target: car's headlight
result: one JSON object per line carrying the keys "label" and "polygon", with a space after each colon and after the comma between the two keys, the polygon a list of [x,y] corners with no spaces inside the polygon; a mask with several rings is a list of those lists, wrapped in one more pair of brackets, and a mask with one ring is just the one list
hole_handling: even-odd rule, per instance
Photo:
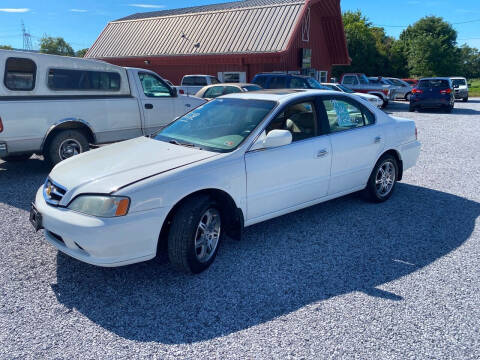
{"label": "car's headlight", "polygon": [[100,217],[115,217],[127,215],[131,199],[127,197],[103,195],[81,195],[74,199],[68,206],[69,209],[89,215]]}

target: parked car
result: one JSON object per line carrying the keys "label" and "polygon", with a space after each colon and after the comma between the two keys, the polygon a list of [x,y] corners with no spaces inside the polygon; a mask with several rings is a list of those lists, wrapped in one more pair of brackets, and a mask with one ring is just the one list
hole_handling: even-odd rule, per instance
{"label": "parked car", "polygon": [[142,137],[111,145],[63,161],[54,168],[38,191],[31,212],[31,221],[36,229],[44,228],[45,239],[59,250],[81,261],[100,266],[118,266],[149,260],[165,247],[172,265],[181,270],[195,274],[204,270],[214,261],[220,243],[225,234],[235,238],[240,237],[244,227],[360,190],[373,202],[383,202],[391,196],[404,171],[416,164],[420,149],[414,121],[390,117],[382,111],[348,94],[329,91],[283,89],[230,94],[213,100],[184,115],[152,137]]}
{"label": "parked car", "polygon": [[402,88],[399,86],[395,84],[387,78],[380,76],[376,76],[374,77],[370,77],[368,78],[371,85],[372,84],[390,86],[391,91],[394,93],[394,100],[401,98],[403,99]]}
{"label": "parked car", "polygon": [[415,87],[418,82],[418,80],[417,79],[407,78],[403,78],[405,79],[400,79],[408,83],[409,84],[413,87]]}
{"label": "parked car", "polygon": [[448,78],[444,77],[437,77],[435,78],[422,78],[417,85],[412,91],[412,95],[410,101],[409,111],[413,112],[418,109],[429,108],[442,108],[449,112],[453,111],[455,101],[452,81]]}
{"label": "parked car", "polygon": [[399,99],[408,101],[410,100],[411,92],[413,88],[410,84],[400,79],[396,78],[389,77],[386,79],[392,83],[392,84],[396,86],[396,99]]}
{"label": "parked car", "polygon": [[210,100],[217,97],[228,94],[233,93],[245,92],[250,91],[257,91],[262,89],[261,87],[255,84],[245,83],[220,83],[222,84],[209,85],[204,87],[195,94],[196,97],[203,98],[207,100]]}
{"label": "parked car", "polygon": [[115,142],[153,133],[171,122],[175,118],[183,114],[206,101],[195,97],[178,96],[175,88],[169,87],[161,77],[149,70],[134,68],[124,68],[99,61],[86,59],[7,50],[0,50],[0,77],[4,77],[0,83],[0,158],[5,161],[19,160],[28,158],[34,153],[43,154],[47,160],[53,164],[79,153],[89,150],[91,144],[99,144]]}
{"label": "parked car", "polygon": [[215,76],[207,75],[186,75],[182,77],[181,85],[177,89],[180,94],[195,95],[199,90],[205,86],[215,84],[219,84],[220,82]]}
{"label": "parked car", "polygon": [[454,91],[454,95],[455,99],[462,99],[463,102],[468,102],[469,95],[469,91],[467,82],[466,78],[462,77],[452,77],[449,79],[451,79]]}
{"label": "parked car", "polygon": [[272,73],[262,73],[258,74],[253,78],[252,83],[256,84],[261,87],[265,89],[279,89],[283,88],[306,89],[311,89],[330,90],[329,88],[321,85],[317,80],[312,77],[308,76],[291,74],[285,73],[274,72]]}
{"label": "parked car", "polygon": [[352,90],[340,84],[336,83],[321,83],[322,85],[327,87],[331,89],[332,90],[347,93],[358,96],[359,97],[369,102],[374,106],[380,108],[382,107],[383,103],[383,101],[377,96],[365,93],[361,93],[355,92]]}
{"label": "parked car", "polygon": [[371,83],[365,74],[359,73],[347,73],[342,75],[340,83],[356,92],[365,93],[371,94],[379,97],[383,102],[382,108],[388,106],[389,101],[393,101],[395,98],[395,93],[393,85],[375,84]]}

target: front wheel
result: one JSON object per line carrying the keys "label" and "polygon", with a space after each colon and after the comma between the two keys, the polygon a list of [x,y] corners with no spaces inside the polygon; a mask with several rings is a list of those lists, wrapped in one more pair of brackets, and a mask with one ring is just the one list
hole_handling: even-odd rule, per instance
{"label": "front wheel", "polygon": [[369,201],[376,202],[382,202],[387,200],[393,193],[396,183],[398,171],[398,163],[394,156],[388,154],[381,157],[376,164],[371,174],[366,187],[364,190],[364,194]]}
{"label": "front wheel", "polygon": [[411,93],[407,93],[405,96],[405,100],[408,101],[410,101],[411,95]]}
{"label": "front wheel", "polygon": [[468,98],[469,100],[468,96],[462,99],[463,102],[468,102]]}
{"label": "front wheel", "polygon": [[207,269],[215,259],[222,235],[222,217],[217,203],[207,195],[199,195],[186,200],[178,209],[173,218],[168,235],[168,252],[169,260],[176,269],[188,273],[199,273]]}
{"label": "front wheel", "polygon": [[49,144],[45,152],[45,157],[53,166],[64,160],[73,156],[89,150],[89,143],[87,138],[82,131],[76,130],[65,130],[56,134],[49,143]]}

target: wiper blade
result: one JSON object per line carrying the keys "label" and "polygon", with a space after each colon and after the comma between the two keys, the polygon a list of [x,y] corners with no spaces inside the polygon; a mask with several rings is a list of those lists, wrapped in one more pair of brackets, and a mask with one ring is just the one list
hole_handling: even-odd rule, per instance
{"label": "wiper blade", "polygon": [[169,143],[181,146],[190,147],[195,148],[202,149],[201,147],[194,145],[196,144],[188,143],[183,143],[173,139],[168,141]]}

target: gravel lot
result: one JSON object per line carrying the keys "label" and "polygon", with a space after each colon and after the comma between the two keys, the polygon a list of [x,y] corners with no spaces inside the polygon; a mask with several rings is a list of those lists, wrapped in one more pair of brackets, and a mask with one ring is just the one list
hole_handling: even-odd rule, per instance
{"label": "gravel lot", "polygon": [[394,195],[388,202],[378,205],[366,203],[355,194],[247,228],[243,241],[226,240],[212,268],[198,276],[185,276],[172,270],[165,258],[117,269],[104,269],[84,264],[59,253],[34,232],[28,221],[28,209],[37,189],[49,171],[37,157],[24,163],[0,163],[0,358],[4,359],[75,358],[181,358],[198,359],[259,358],[460,359],[479,359],[480,353],[480,101],[477,97],[467,104],[457,103],[453,113],[407,113],[407,103],[397,102],[386,110],[396,115],[416,119],[423,148],[417,167],[406,172]]}

